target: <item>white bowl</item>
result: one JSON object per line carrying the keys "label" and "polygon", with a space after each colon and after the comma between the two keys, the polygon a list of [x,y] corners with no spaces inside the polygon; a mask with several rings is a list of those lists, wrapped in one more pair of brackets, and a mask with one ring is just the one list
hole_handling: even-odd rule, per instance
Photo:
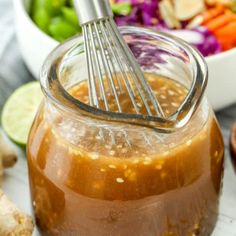
{"label": "white bowl", "polygon": [[38,78],[40,69],[44,61],[47,56],[52,50],[54,48],[58,45],[58,42],[49,36],[39,29],[36,25],[31,19],[28,13],[30,8],[31,0],[14,0],[14,10],[15,18],[16,32],[18,40],[21,53],[26,64],[29,69],[36,78]]}
{"label": "white bowl", "polygon": [[[41,66],[46,57],[51,51],[54,48],[58,45],[58,42],[53,39],[40,30],[34,23],[31,19],[28,14],[28,10],[30,5],[31,0],[14,0],[15,18],[17,35],[22,55],[29,69],[36,78],[38,77]],[[209,81],[207,89],[207,95],[214,109],[218,110],[231,104],[236,102],[236,48],[223,53],[205,58],[208,64],[209,70]]]}

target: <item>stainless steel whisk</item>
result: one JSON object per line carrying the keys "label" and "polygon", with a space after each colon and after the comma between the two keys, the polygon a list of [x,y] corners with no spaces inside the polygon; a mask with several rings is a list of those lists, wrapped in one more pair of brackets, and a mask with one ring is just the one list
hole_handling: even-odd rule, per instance
{"label": "stainless steel whisk", "polygon": [[[170,116],[166,117],[159,102],[151,88],[134,56],[120,33],[113,19],[113,14],[108,0],[73,0],[83,32],[84,41],[87,64],[90,107],[83,110],[95,117],[114,121],[127,122],[149,126],[167,132],[172,131],[185,125],[196,110],[200,102],[207,83],[207,72],[193,78],[192,84],[186,97],[182,103],[177,109],[175,113]],[[119,94],[126,92],[131,101],[135,114],[123,113]],[[194,59],[201,62],[195,65],[202,71],[207,71],[205,63],[201,55],[184,42],[178,39],[174,39],[177,41],[194,54]],[[108,97],[111,93],[114,97],[119,112],[112,112],[111,107],[115,103],[110,103]],[[140,101],[146,110],[146,114],[140,114]],[[108,84],[108,86],[105,85],[105,80]]]}
{"label": "stainless steel whisk", "polygon": [[[122,107],[119,100],[119,93],[123,93],[121,83],[125,86],[126,91],[131,101],[136,114],[140,114],[138,103],[136,98],[139,97],[139,102],[142,102],[148,115],[158,115],[164,118],[164,114],[160,105],[144,76],[139,65],[133,55],[120,33],[113,19],[113,15],[108,0],[76,0],[75,3],[83,33],[87,63],[89,92],[90,105],[99,108],[102,101],[106,111],[110,111],[110,105],[107,96],[108,93],[113,95],[118,108],[118,112],[122,113]],[[104,77],[108,81],[108,86],[104,86]],[[151,114],[153,110],[155,113]],[[154,108],[151,110],[151,106]]]}

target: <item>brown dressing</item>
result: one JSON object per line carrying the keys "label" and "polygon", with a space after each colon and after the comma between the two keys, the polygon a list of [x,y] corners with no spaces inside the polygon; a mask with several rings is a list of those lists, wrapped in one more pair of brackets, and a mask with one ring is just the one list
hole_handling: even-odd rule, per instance
{"label": "brown dressing", "polygon": [[[223,161],[223,144],[219,129],[214,117],[211,112],[204,121],[201,108],[185,128],[177,134],[163,136],[147,129],[140,131],[140,127],[126,127],[125,132],[121,129],[112,131],[116,138],[115,146],[111,141],[111,133],[106,128],[101,137],[101,128],[92,122],[77,121],[73,118],[61,112],[52,112],[52,106],[46,106],[41,108],[35,121],[30,136],[27,151],[33,208],[35,212],[37,223],[43,235],[115,236],[208,236],[213,229],[217,216],[219,195],[222,175]],[[153,89],[164,110],[166,115],[172,114],[183,100],[186,93],[186,89],[173,81],[155,77],[154,75],[148,75]],[[72,87],[71,94],[79,100],[88,103],[88,90],[86,82]],[[120,95],[122,107],[126,112],[134,112],[127,95]],[[145,113],[145,108],[140,105],[140,112]],[[118,107],[114,106],[111,110],[116,111]],[[110,100],[115,98],[108,94]]]}

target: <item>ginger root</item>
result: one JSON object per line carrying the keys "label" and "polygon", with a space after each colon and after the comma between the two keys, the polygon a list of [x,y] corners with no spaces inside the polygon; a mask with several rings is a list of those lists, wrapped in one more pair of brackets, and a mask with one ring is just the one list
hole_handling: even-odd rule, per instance
{"label": "ginger root", "polygon": [[[28,236],[32,235],[33,229],[33,222],[32,218],[19,210],[14,203],[11,202],[3,192],[0,188],[0,236]],[[4,172],[4,168],[8,168],[14,166],[17,160],[16,152],[14,150],[11,146],[6,140],[0,132],[0,183],[1,185],[2,177]]]}
{"label": "ginger root", "polygon": [[12,147],[10,146],[1,133],[0,134],[0,181],[3,174],[4,168],[8,168],[14,166],[15,162],[16,164],[17,158],[16,153]]}
{"label": "ginger root", "polygon": [[21,212],[7,197],[0,189],[0,235],[3,236],[28,236],[32,235],[33,229],[33,221],[31,217]]}

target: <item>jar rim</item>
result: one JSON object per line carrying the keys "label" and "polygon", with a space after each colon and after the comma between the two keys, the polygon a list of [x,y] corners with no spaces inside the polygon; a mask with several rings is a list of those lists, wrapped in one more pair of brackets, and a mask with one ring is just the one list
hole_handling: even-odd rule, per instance
{"label": "jar rim", "polygon": [[[131,123],[126,121],[126,118],[118,113],[101,110],[81,102],[68,93],[64,87],[60,83],[57,70],[64,51],[69,50],[75,44],[82,40],[82,35],[77,35],[56,47],[49,55],[45,61],[40,73],[40,80],[42,89],[46,97],[50,99],[55,105],[65,111],[72,113],[79,114],[79,116],[83,116],[98,119],[96,120],[117,121],[120,123]],[[161,125],[171,127],[170,132],[182,127],[188,122],[195,112],[201,101],[207,84],[208,76],[208,71],[206,63],[203,57],[198,51],[183,40],[164,32],[158,32],[152,29],[145,29],[140,27],[128,26],[124,26],[120,28],[123,33],[143,33],[157,38],[170,44],[178,47],[186,53],[192,66],[194,79],[197,84],[199,79],[204,82],[198,85],[196,91],[192,91],[195,96],[198,96],[198,101],[194,101],[191,105],[187,103],[183,108],[186,119],[180,120],[177,125],[171,121],[168,123],[164,120],[158,117],[156,119]],[[138,115],[142,120],[142,115],[138,114],[128,114],[130,118],[137,118]],[[146,117],[140,125],[148,126],[150,122],[145,122]],[[139,126],[141,122],[130,122]],[[160,128],[155,128],[160,131],[164,131]],[[194,88],[191,86],[190,90]],[[56,90],[54,87],[56,84]],[[168,132],[167,128],[165,132]]]}

